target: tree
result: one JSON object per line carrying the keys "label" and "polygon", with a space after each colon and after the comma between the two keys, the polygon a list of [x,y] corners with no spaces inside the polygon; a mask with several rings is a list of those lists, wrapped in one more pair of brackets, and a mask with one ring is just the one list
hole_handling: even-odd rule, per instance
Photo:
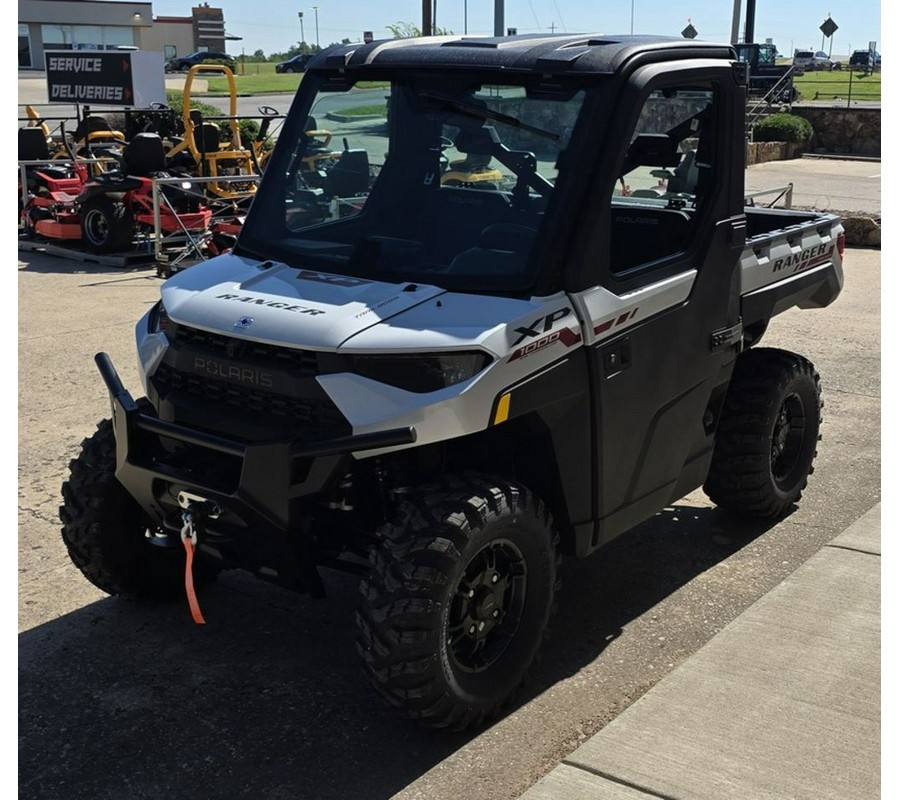
{"label": "tree", "polygon": [[259,61],[263,61],[266,59],[264,51],[261,49],[257,49],[253,54],[252,59]]}
{"label": "tree", "polygon": [[[395,24],[386,26],[387,30],[391,32],[393,38],[412,38],[422,36],[421,28],[412,23],[404,22],[398,22]],[[452,35],[453,31],[442,28],[435,28],[434,35]]]}

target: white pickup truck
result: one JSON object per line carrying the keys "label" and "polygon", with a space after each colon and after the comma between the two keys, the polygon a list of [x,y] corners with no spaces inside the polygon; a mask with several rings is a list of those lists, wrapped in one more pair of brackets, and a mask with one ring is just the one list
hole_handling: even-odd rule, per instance
{"label": "white pickup truck", "polygon": [[508,706],[537,652],[557,595],[559,558],[587,555],[699,486],[720,506],[749,515],[781,517],[801,498],[816,455],[822,402],[817,370],[801,355],[759,346],[771,317],[789,308],[825,308],[842,290],[843,231],[838,216],[744,207],[746,71],[730,46],[664,38],[567,35],[490,38],[433,37],[336,46],[312,59],[233,251],[185,270],[163,283],[160,302],[136,325],[136,345],[144,385],[134,400],[103,352],[96,359],[111,398],[112,414],[85,443],[63,487],[62,532],[74,563],[105,592],[161,597],[187,595],[195,621],[202,622],[202,585],[223,569],[240,568],[291,589],[322,593],[321,567],[359,573],[358,648],[365,671],[384,700],[426,726],[456,729],[483,724]]}

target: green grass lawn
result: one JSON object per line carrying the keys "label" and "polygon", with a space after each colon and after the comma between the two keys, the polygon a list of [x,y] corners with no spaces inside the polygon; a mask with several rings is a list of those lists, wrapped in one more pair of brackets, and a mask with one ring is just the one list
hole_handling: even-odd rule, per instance
{"label": "green grass lawn", "polygon": [[[303,76],[302,73],[294,73],[280,74],[275,73],[275,62],[252,63],[248,62],[241,64],[239,60],[234,73],[235,83],[239,94],[257,94],[270,92],[277,93],[288,93],[296,91]],[[229,89],[226,78],[216,75],[211,75],[208,79],[208,94],[227,94]],[[202,74],[197,77],[203,78]]]}
{"label": "green grass lawn", "polygon": [[[866,77],[863,73],[843,69],[831,72],[808,72],[795,78],[795,86],[801,91],[803,101],[833,102],[836,96],[846,102],[849,91],[852,99],[863,101],[881,101],[881,72]],[[275,74],[275,62],[246,62],[242,65],[239,60],[235,72],[235,83],[239,94],[290,93],[296,91],[302,79],[302,74]],[[208,94],[228,94],[228,84],[225,78],[210,74],[208,81]],[[358,113],[380,113],[366,110]],[[374,84],[359,84],[360,88]]]}
{"label": "green grass lawn", "polygon": [[[239,59],[234,74],[236,88],[239,94],[291,93],[296,91],[303,77],[303,73],[276,74],[275,69],[275,62],[246,62],[242,65]],[[227,79],[215,73],[211,73],[207,76],[201,73],[196,78],[208,80],[208,95],[227,95],[229,91]],[[360,82],[357,88],[372,88],[386,84],[367,82]]]}
{"label": "green grass lawn", "polygon": [[833,102],[837,98],[846,102],[849,93],[851,100],[868,101],[881,101],[881,72],[866,76],[860,72],[845,69],[828,72],[809,72],[794,78],[794,85],[802,94],[802,101],[814,101]]}

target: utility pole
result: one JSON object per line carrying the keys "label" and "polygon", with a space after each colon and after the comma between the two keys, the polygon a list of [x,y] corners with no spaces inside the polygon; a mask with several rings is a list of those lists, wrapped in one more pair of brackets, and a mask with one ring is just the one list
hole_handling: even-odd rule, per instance
{"label": "utility pole", "polygon": [[319,40],[318,12],[318,6],[313,6],[311,7],[315,14],[316,43],[317,52],[321,50]]}
{"label": "utility pole", "polygon": [[739,33],[741,4],[741,0],[734,0],[734,5],[731,36],[731,44],[737,44],[739,41]]}
{"label": "utility pole", "polygon": [[495,0],[494,7],[494,36],[499,37],[504,36],[504,0]]}
{"label": "utility pole", "polygon": [[431,0],[422,0],[422,26],[421,31],[423,36],[427,36],[432,35],[433,31],[432,12],[432,7]]}
{"label": "utility pole", "polygon": [[301,10],[298,15],[300,21],[301,33],[301,45],[305,44],[305,40],[303,20],[303,13]]}
{"label": "utility pole", "polygon": [[755,16],[756,0],[747,0],[747,4],[745,28],[745,32],[744,39],[745,43],[754,43]]}

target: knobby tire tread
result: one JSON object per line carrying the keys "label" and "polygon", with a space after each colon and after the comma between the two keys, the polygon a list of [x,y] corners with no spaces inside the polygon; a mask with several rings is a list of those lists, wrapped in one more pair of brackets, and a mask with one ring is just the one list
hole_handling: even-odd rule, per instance
{"label": "knobby tire tread", "polygon": [[[446,477],[401,503],[395,521],[384,525],[379,532],[380,543],[370,553],[371,573],[360,583],[360,601],[357,612],[357,648],[366,675],[382,699],[426,727],[459,730],[477,727],[498,716],[511,703],[527,677],[527,669],[518,684],[484,705],[467,704],[448,692],[437,651],[442,609],[442,595],[473,534],[508,512],[531,516],[549,531],[553,531],[553,520],[542,502],[529,491],[515,483],[478,474]],[[553,559],[551,596],[554,600],[558,586],[559,553],[557,533],[549,533]],[[547,626],[537,634],[540,641]]]}
{"label": "knobby tire tread", "polygon": [[[794,353],[774,348],[751,348],[740,355],[725,399],[716,437],[716,443],[708,477],[703,488],[712,501],[721,507],[753,517],[776,518],[786,515],[800,498],[814,469],[813,462],[817,454],[816,444],[821,438],[820,429],[823,407],[819,374],[808,360]],[[777,489],[772,474],[770,453],[774,416],[783,398],[792,388],[808,395],[804,408],[812,427],[804,458],[805,463],[793,486],[783,490]]]}

